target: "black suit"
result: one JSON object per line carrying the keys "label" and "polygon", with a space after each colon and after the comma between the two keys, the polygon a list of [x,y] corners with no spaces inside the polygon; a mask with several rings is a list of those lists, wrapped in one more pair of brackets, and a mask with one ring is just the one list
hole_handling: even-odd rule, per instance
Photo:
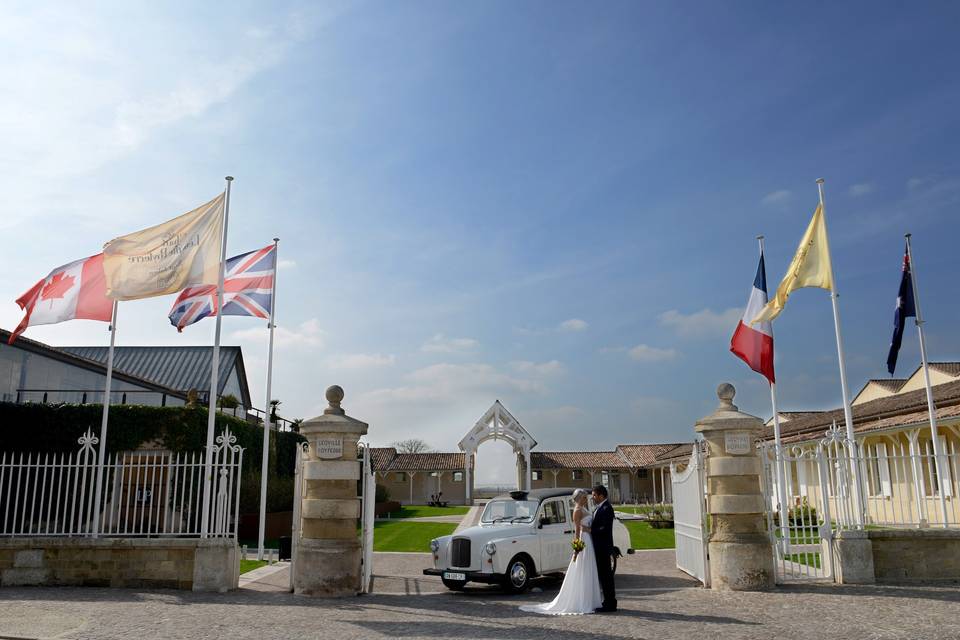
{"label": "black suit", "polygon": [[594,547],[600,584],[603,595],[603,601],[602,605],[604,609],[615,610],[617,606],[614,578],[611,562],[611,558],[614,552],[613,533],[613,525],[615,518],[614,511],[608,500],[599,506],[594,514],[591,529],[591,537]]}

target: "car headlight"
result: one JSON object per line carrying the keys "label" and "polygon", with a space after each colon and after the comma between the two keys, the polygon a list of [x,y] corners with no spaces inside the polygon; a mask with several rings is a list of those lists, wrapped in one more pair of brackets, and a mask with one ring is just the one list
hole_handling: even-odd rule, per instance
{"label": "car headlight", "polygon": [[440,545],[439,541],[435,539],[430,542],[430,548],[433,553],[437,553],[439,551]]}
{"label": "car headlight", "polygon": [[489,542],[485,545],[484,550],[487,554],[493,556],[496,552],[496,546],[494,542]]}

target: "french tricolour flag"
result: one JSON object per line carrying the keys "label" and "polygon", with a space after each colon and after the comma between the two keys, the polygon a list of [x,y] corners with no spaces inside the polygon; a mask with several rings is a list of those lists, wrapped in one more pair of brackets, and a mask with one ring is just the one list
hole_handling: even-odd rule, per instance
{"label": "french tricolour flag", "polygon": [[764,258],[762,252],[755,279],[745,311],[732,337],[730,351],[743,360],[755,371],[765,376],[771,384],[775,384],[774,363],[774,350],[772,324],[768,321],[751,325],[750,322],[768,302]]}

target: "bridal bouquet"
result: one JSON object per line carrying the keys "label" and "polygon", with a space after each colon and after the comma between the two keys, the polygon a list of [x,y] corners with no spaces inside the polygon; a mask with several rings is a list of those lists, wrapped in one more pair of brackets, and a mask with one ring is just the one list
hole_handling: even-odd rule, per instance
{"label": "bridal bouquet", "polygon": [[571,545],[574,551],[574,561],[575,561],[580,552],[584,550],[585,544],[582,539],[576,538],[572,540]]}

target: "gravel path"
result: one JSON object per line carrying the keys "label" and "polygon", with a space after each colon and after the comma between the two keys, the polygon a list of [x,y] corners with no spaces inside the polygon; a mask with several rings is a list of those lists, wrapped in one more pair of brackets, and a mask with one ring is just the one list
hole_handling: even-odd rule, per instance
{"label": "gravel path", "polygon": [[[494,587],[477,586],[459,594],[445,591],[438,579],[418,574],[426,562],[426,554],[376,554],[374,595],[336,600],[320,600],[293,596],[285,592],[244,589],[228,594],[74,588],[0,588],[0,637],[139,640],[221,639],[256,640],[393,638],[403,640],[446,638],[580,640],[742,638],[758,639],[861,638],[960,638],[960,591],[954,586],[898,587],[838,587],[830,585],[792,586],[768,593],[715,593],[698,587],[696,582],[673,568],[673,551],[647,551],[624,559],[618,577],[621,610],[618,614],[560,618],[539,616],[518,611],[519,604],[549,600],[560,584],[555,580],[540,581],[537,591],[518,597],[506,596]],[[284,570],[269,575],[280,583],[287,578]]]}

